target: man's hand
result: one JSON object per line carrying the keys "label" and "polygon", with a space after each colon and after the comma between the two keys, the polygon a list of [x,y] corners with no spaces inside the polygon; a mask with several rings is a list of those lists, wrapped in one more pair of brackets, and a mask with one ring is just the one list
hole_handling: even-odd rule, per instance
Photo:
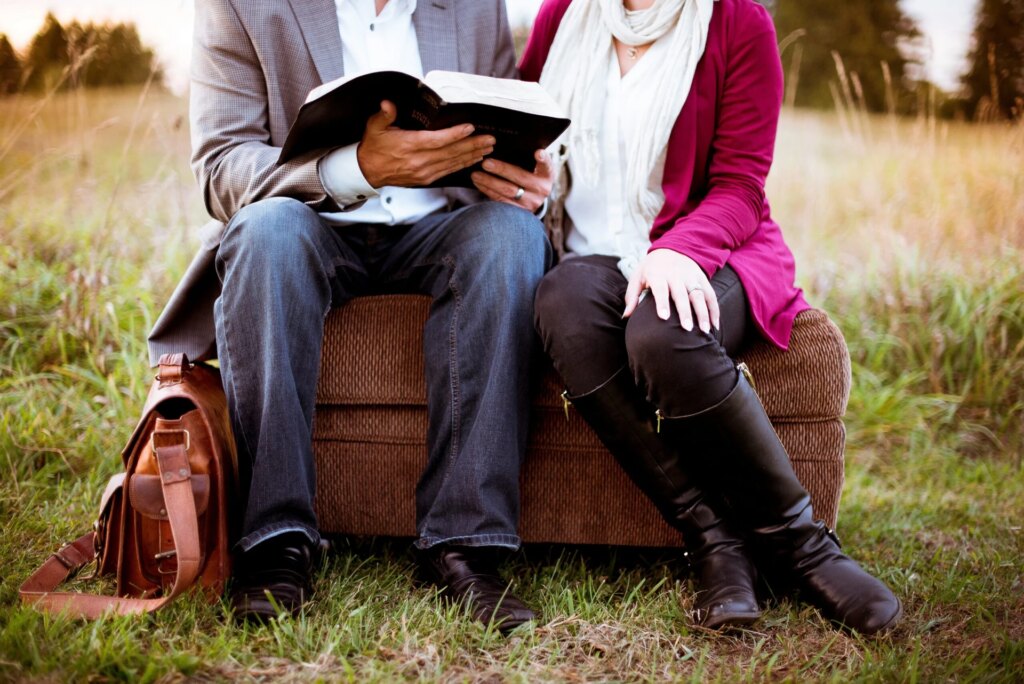
{"label": "man's hand", "polygon": [[696,317],[699,328],[707,334],[712,326],[717,329],[720,325],[720,313],[716,293],[702,269],[690,258],[680,253],[666,249],[659,249],[649,252],[634,272],[628,285],[625,298],[626,307],[623,317],[628,318],[638,306],[640,293],[646,288],[650,289],[655,300],[657,315],[664,321],[670,317],[671,306],[674,302],[679,315],[681,326],[688,331],[693,329],[693,313]]}
{"label": "man's hand", "polygon": [[362,140],[357,149],[357,159],[362,173],[372,187],[377,188],[385,186],[414,187],[426,186],[447,175],[478,163],[493,150],[494,138],[490,136],[472,136],[473,126],[467,124],[436,131],[407,131],[392,126],[397,117],[397,107],[389,101],[383,101],[379,112],[368,120]]}
{"label": "man's hand", "polygon": [[478,190],[493,200],[519,206],[534,213],[541,207],[551,191],[554,178],[554,170],[547,152],[543,150],[536,150],[535,157],[537,163],[532,173],[510,164],[493,159],[486,159],[483,164],[484,172],[477,171],[472,174],[472,179]]}

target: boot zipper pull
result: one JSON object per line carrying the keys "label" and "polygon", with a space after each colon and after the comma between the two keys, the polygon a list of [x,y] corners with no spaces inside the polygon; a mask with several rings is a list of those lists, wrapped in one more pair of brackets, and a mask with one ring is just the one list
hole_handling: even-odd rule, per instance
{"label": "boot zipper pull", "polygon": [[663,418],[664,417],[661,410],[657,408],[656,413],[656,433],[660,435],[660,431]]}
{"label": "boot zipper pull", "polygon": [[745,376],[752,388],[756,390],[756,385],[753,377],[751,372],[749,368],[745,362],[742,362],[737,365],[737,369]]}
{"label": "boot zipper pull", "polygon": [[569,421],[569,408],[571,403],[568,397],[568,390],[564,390],[561,394],[561,397],[563,401],[563,408],[566,420]]}

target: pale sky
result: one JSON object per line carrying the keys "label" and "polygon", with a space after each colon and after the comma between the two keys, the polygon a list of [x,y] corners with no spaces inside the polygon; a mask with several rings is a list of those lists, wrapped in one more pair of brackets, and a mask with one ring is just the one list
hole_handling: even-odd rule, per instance
{"label": "pale sky", "polygon": [[[6,33],[17,49],[23,48],[39,28],[47,11],[52,11],[62,23],[73,19],[131,21],[135,22],[145,43],[155,48],[165,68],[171,88],[182,91],[186,84],[191,38],[193,0],[0,0],[0,33]],[[906,12],[916,18],[932,50],[927,68],[929,76],[945,89],[955,89],[966,60],[976,0],[901,0]],[[542,0],[506,0],[512,24],[529,24]]]}

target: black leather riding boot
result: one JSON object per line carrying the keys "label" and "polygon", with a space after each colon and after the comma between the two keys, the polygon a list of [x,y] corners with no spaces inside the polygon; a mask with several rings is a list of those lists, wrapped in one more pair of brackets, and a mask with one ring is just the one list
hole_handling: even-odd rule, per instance
{"label": "black leather riding boot", "polygon": [[667,522],[682,533],[688,556],[696,574],[698,591],[695,601],[694,619],[697,624],[712,629],[751,623],[761,615],[754,590],[755,570],[740,537],[734,534],[705,501],[701,491],[693,484],[678,455],[655,433],[653,408],[643,399],[627,369],[623,368],[605,384],[590,393],[574,398],[566,397],[590,425],[630,477],[657,507]]}
{"label": "black leather riding boot", "polygon": [[886,585],[868,573],[842,552],[834,535],[822,522],[814,519],[809,495],[797,478],[788,455],[753,389],[744,375],[739,372],[737,385],[727,397],[715,406],[693,416],[662,419],[661,432],[682,449],[694,449],[715,466],[712,487],[723,496],[735,515],[736,524],[742,527],[762,558],[769,559],[772,572],[799,592],[802,598],[816,607],[828,618],[852,630],[868,635],[885,632],[895,625],[902,613],[901,603]]}

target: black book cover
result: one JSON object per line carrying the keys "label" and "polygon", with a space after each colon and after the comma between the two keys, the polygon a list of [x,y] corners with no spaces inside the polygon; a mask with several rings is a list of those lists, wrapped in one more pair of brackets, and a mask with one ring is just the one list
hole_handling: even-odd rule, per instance
{"label": "black book cover", "polygon": [[[345,79],[338,86],[324,85],[322,93],[313,92],[301,108],[289,131],[278,160],[278,165],[310,151],[346,146],[361,141],[367,119],[378,112],[381,100],[389,100],[396,105],[398,117],[394,125],[407,130],[438,130],[465,123],[473,124],[477,135],[490,134],[497,140],[491,157],[532,171],[536,163],[533,157],[535,150],[546,148],[568,127],[569,120],[561,116],[549,116],[516,109],[514,101],[508,100],[510,107],[487,102],[485,96],[478,102],[448,102],[421,80],[402,71],[380,71]],[[473,187],[469,174],[478,167],[470,167],[440,179],[431,185],[435,187]]]}

